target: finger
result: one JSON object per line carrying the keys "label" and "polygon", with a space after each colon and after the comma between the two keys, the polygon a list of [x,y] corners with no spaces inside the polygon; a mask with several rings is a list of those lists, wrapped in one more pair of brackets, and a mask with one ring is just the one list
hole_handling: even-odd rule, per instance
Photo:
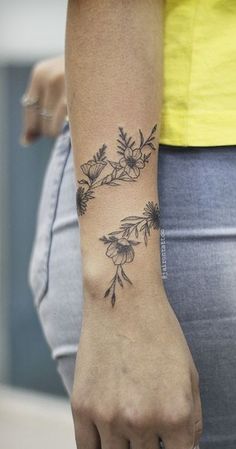
{"label": "finger", "polygon": [[55,137],[60,133],[64,122],[67,115],[67,108],[66,101],[65,99],[61,99],[54,113],[52,118],[51,129],[52,136]]}
{"label": "finger", "polygon": [[114,436],[108,441],[103,441],[102,439],[101,445],[102,449],[128,449],[132,447],[132,449],[133,449],[132,445],[131,447],[128,441],[121,438],[115,438]]}
{"label": "finger", "polygon": [[163,437],[163,446],[160,446],[160,448],[167,449],[194,449],[193,436],[189,438],[190,437],[186,437],[186,435],[175,434],[170,437]]}
{"label": "finger", "polygon": [[159,439],[155,434],[153,435],[147,435],[140,438],[131,441],[131,448],[134,449],[159,449],[161,448]]}
{"label": "finger", "polygon": [[99,434],[94,424],[90,421],[86,419],[81,419],[81,417],[78,418],[75,414],[75,416],[73,416],[74,421],[75,437],[77,449],[101,449],[101,444]]}
{"label": "finger", "polygon": [[[38,107],[40,107],[38,102],[38,104],[33,106],[23,108],[23,116],[22,125],[21,140],[23,144],[28,144],[30,143],[38,137],[40,136],[40,123]],[[39,98],[35,96],[34,98],[32,94],[27,94],[28,99],[35,98]]]}
{"label": "finger", "polygon": [[25,143],[29,143],[33,140],[40,135],[40,119],[39,115],[40,101],[41,92],[40,91],[40,84],[38,78],[32,73],[31,75],[29,84],[24,95],[32,104],[28,106],[23,106],[23,123],[22,127],[21,140],[25,141]]}
{"label": "finger", "polygon": [[198,449],[198,445],[203,429],[203,423],[202,410],[200,393],[199,382],[199,378],[198,373],[194,372],[192,372],[192,390],[194,405],[194,431],[195,429],[194,443],[196,447],[196,449]]}
{"label": "finger", "polygon": [[164,445],[164,449],[189,449],[194,448],[195,429],[194,424],[194,414],[192,413],[189,419],[185,419],[172,424],[169,428],[169,430],[162,434],[162,440]]}
{"label": "finger", "polygon": [[102,449],[128,449],[130,448],[130,444],[128,440],[126,438],[119,435],[113,430],[111,428],[97,425],[97,428],[100,436],[101,446]]}
{"label": "finger", "polygon": [[58,97],[55,96],[50,88],[48,88],[45,93],[42,103],[42,106],[39,112],[40,122],[40,127],[42,135],[50,137],[54,136],[53,135],[53,123],[55,116],[55,112],[57,108],[58,101]]}
{"label": "finger", "polygon": [[195,431],[194,442],[195,446],[197,446],[201,437],[203,429],[203,424],[202,411],[200,394],[199,393],[195,396],[194,400],[195,418],[194,423]]}
{"label": "finger", "polygon": [[187,428],[183,428],[185,429],[180,430],[177,432],[173,432],[167,435],[163,435],[163,439],[164,449],[190,449],[194,448],[194,432],[193,428],[192,431],[187,430]]}

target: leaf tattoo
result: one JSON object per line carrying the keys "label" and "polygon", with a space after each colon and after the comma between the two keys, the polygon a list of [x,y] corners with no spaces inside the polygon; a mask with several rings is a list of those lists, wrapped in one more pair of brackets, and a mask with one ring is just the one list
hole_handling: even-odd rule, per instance
{"label": "leaf tattoo", "polygon": [[[86,213],[88,200],[95,198],[94,190],[104,185],[117,186],[124,182],[135,182],[140,175],[140,171],[144,168],[149,161],[152,151],[157,149],[154,143],[155,139],[155,135],[157,128],[156,124],[152,129],[148,137],[145,139],[141,130],[139,128],[139,143],[137,146],[134,139],[126,133],[122,127],[119,127],[119,131],[116,148],[119,159],[118,161],[113,161],[108,159],[106,153],[107,146],[104,144],[88,162],[81,165],[81,169],[85,176],[86,177],[78,181],[78,186],[76,196],[76,203],[78,215],[82,215]],[[104,175],[103,171],[106,168],[107,175]],[[147,152],[149,148],[151,151]]]}
{"label": "leaf tattoo", "polygon": [[142,237],[146,247],[147,245],[151,229],[158,229],[160,226],[159,215],[160,217],[160,211],[157,204],[149,201],[146,205],[141,216],[129,216],[121,220],[121,223],[119,229],[110,233],[106,236],[101,237],[100,239],[106,246],[107,244],[106,256],[112,259],[112,261],[116,268],[114,276],[111,280],[109,286],[105,292],[104,298],[110,297],[112,306],[114,307],[116,300],[116,290],[118,283],[123,289],[125,282],[132,285],[131,281],[124,270],[123,265],[133,262],[135,255],[134,247],[141,243],[138,239]]}

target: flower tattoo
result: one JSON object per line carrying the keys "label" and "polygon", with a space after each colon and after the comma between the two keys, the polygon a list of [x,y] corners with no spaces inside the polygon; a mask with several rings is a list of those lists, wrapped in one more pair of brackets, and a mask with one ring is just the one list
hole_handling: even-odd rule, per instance
{"label": "flower tattoo", "polygon": [[94,198],[94,197],[91,191],[89,190],[85,191],[85,189],[84,188],[80,186],[77,190],[76,194],[76,198],[77,210],[79,215],[83,215],[86,211],[87,207],[87,204],[88,200]]}
{"label": "flower tattoo", "polygon": [[120,159],[120,166],[125,169],[124,170],[126,174],[132,178],[136,178],[138,177],[140,173],[140,169],[144,168],[144,162],[142,158],[142,153],[140,149],[131,150],[133,149],[129,147],[127,147],[124,152],[124,157]]}
{"label": "flower tattoo", "polygon": [[92,183],[95,181],[100,174],[104,168],[106,164],[105,162],[96,162],[93,160],[91,160],[81,166],[81,168],[84,174],[90,179]]}
{"label": "flower tattoo", "polygon": [[118,283],[123,289],[124,285],[124,281],[132,285],[131,281],[128,277],[124,270],[123,265],[133,262],[135,255],[134,247],[141,243],[138,239],[142,236],[146,247],[147,245],[151,229],[157,230],[160,225],[159,218],[160,212],[157,204],[149,201],[146,205],[141,216],[129,216],[121,220],[121,223],[119,229],[110,233],[106,236],[101,237],[100,239],[106,246],[107,244],[106,256],[111,259],[116,268],[115,274],[111,281],[109,286],[104,295],[104,298],[110,297],[112,306],[114,307],[116,300],[116,288]]}
{"label": "flower tattoo", "polygon": [[122,239],[116,239],[110,243],[106,252],[106,255],[111,258],[112,258],[114,264],[117,265],[121,265],[127,263],[132,262],[134,258],[134,251],[132,245],[137,243],[133,242],[132,242],[124,238],[120,238]]}
{"label": "flower tattoo", "polygon": [[76,202],[78,215],[82,215],[86,213],[88,201],[96,197],[94,190],[104,185],[117,186],[124,182],[135,182],[140,175],[140,171],[144,168],[149,161],[151,155],[151,151],[147,152],[148,149],[155,150],[157,149],[154,143],[155,139],[155,135],[157,128],[156,124],[152,129],[150,135],[145,139],[141,130],[139,130],[139,142],[138,146],[132,136],[128,137],[127,134],[122,127],[119,127],[119,133],[117,141],[117,153],[119,156],[119,161],[113,161],[108,159],[106,153],[107,148],[105,144],[98,150],[91,160],[81,165],[81,170],[86,177],[78,181],[78,187],[76,197]]}

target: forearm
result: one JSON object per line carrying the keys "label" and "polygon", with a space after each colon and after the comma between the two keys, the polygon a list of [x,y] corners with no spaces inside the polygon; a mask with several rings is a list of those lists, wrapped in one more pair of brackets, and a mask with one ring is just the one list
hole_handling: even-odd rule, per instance
{"label": "forearm", "polygon": [[[78,199],[84,281],[85,302],[99,303],[99,307],[108,309],[108,301],[114,305],[121,301],[128,307],[132,307],[138,301],[156,301],[155,294],[161,286],[160,254],[157,206],[158,202],[157,177],[158,140],[162,87],[162,2],[154,0],[150,1],[88,0],[70,0],[68,10],[66,56],[66,77],[68,105],[76,174],[78,181]],[[94,160],[93,156],[105,143],[106,146]],[[129,227],[125,234],[123,224]],[[150,201],[149,209],[143,210]],[[144,143],[138,130],[142,131]],[[153,128],[156,123],[158,129]]]}

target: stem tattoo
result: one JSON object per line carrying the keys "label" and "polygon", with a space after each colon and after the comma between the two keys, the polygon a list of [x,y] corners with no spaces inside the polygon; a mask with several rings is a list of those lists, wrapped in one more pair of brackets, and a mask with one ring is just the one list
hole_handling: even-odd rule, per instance
{"label": "stem tattoo", "polygon": [[95,189],[105,185],[114,186],[118,186],[124,182],[136,182],[140,175],[140,171],[144,168],[149,161],[152,151],[157,149],[154,143],[157,126],[156,124],[152,129],[148,137],[144,138],[143,132],[139,129],[139,143],[137,146],[134,139],[130,135],[129,137],[122,127],[119,127],[119,131],[116,148],[116,151],[119,156],[119,161],[113,161],[108,159],[106,153],[107,146],[103,144],[92,158],[85,163],[81,165],[81,169],[85,176],[86,177],[78,181],[78,186],[76,196],[76,202],[78,215],[82,215],[86,213],[88,201],[95,198]]}
{"label": "stem tattoo", "polygon": [[114,276],[111,280],[109,286],[105,292],[104,298],[110,297],[112,306],[114,307],[116,300],[116,289],[118,284],[123,288],[125,282],[132,285],[131,281],[128,277],[124,270],[123,265],[133,262],[135,255],[134,247],[141,243],[138,239],[141,237],[147,247],[151,229],[159,229],[159,218],[160,212],[157,204],[148,201],[141,216],[129,216],[121,220],[121,223],[119,229],[110,233],[106,236],[101,237],[100,239],[106,246],[107,244],[106,256],[112,259],[112,261],[115,266],[115,272]]}

